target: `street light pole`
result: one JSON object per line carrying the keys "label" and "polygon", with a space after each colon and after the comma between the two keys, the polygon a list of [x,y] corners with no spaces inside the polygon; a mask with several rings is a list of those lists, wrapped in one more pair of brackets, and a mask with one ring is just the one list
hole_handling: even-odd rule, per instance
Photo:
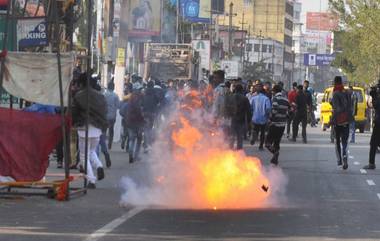
{"label": "street light pole", "polygon": [[233,58],[232,57],[232,25],[233,9],[233,4],[231,1],[229,8],[229,31],[228,42],[229,44],[228,49],[229,59]]}

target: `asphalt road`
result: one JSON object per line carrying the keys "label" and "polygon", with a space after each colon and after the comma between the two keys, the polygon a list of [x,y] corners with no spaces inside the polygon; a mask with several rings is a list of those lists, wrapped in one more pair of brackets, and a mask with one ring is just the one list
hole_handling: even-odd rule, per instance
{"label": "asphalt road", "polygon": [[[368,162],[369,134],[357,134],[357,143],[350,146],[349,170],[344,171],[336,167],[334,148],[329,142],[329,135],[315,128],[309,130],[309,144],[283,142],[280,158],[280,165],[288,180],[285,190],[285,198],[280,206],[253,210],[178,210],[161,208],[137,207],[123,207],[119,204],[121,195],[120,178],[127,174],[138,180],[145,175],[146,163],[142,162],[131,165],[127,164],[127,155],[119,150],[112,150],[113,166],[106,171],[106,179],[99,183],[96,190],[90,190],[87,195],[73,199],[68,202],[59,202],[42,197],[14,197],[8,198],[0,197],[0,241],[22,241],[26,240],[41,241],[65,241],[92,240],[107,241],[130,240],[285,240],[293,241],[300,240],[380,240],[380,170],[364,172],[359,169]],[[246,146],[246,152],[251,155],[258,155],[266,166],[270,157],[267,152],[259,152],[256,147]],[[54,163],[49,172],[55,172]]]}

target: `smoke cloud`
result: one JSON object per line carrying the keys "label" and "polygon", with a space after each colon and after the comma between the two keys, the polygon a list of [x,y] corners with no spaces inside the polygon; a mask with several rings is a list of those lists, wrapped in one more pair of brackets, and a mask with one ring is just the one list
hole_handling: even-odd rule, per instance
{"label": "smoke cloud", "polygon": [[166,208],[207,209],[232,209],[277,207],[284,205],[286,201],[285,194],[287,179],[280,168],[263,166],[258,158],[249,156],[243,151],[233,151],[229,149],[222,130],[216,125],[213,116],[206,110],[202,108],[202,100],[198,92],[189,93],[190,98],[185,98],[169,107],[170,113],[166,111],[165,118],[161,118],[155,131],[155,140],[148,154],[143,154],[142,159],[143,165],[139,165],[145,170],[139,170],[145,174],[138,177],[126,176],[122,178],[121,185],[123,192],[121,198],[121,205],[144,206],[150,206]]}

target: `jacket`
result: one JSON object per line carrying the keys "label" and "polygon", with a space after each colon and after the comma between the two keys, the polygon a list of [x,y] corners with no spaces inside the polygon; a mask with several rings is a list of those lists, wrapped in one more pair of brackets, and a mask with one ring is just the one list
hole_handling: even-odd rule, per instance
{"label": "jacket", "polygon": [[[107,109],[107,104],[104,95],[97,91],[92,88],[89,88],[89,124],[93,125],[93,126],[102,130],[106,130],[108,126],[108,122],[106,117]],[[73,100],[73,104],[72,113],[74,126],[79,127],[83,127],[86,123],[86,111],[87,93],[87,89],[84,89],[77,92]]]}
{"label": "jacket", "polygon": [[249,100],[244,95],[239,93],[236,93],[232,95],[231,99],[234,103],[236,110],[234,114],[233,116],[232,114],[232,121],[233,123],[242,124],[247,124],[252,117],[252,112]]}
{"label": "jacket", "polygon": [[[331,101],[332,109],[332,122],[334,125],[341,124],[348,124],[348,122],[352,122],[353,118],[352,103],[351,97],[349,93],[343,90],[344,91],[335,91],[333,92],[333,96]],[[337,117],[343,113],[347,113],[348,119],[347,118],[347,123],[337,123]]]}
{"label": "jacket", "polygon": [[126,125],[131,128],[136,128],[143,127],[145,123],[142,110],[141,96],[135,93],[134,93],[130,99],[127,106],[125,118],[124,120]]}
{"label": "jacket", "polygon": [[253,97],[251,101],[252,115],[252,122],[255,124],[266,124],[268,121],[271,110],[271,103],[268,97],[262,93],[259,93],[259,94]]}
{"label": "jacket", "polygon": [[118,108],[119,110],[120,102],[119,98],[116,93],[112,91],[106,90],[105,95],[104,93],[107,104],[107,120],[115,120],[116,118]]}

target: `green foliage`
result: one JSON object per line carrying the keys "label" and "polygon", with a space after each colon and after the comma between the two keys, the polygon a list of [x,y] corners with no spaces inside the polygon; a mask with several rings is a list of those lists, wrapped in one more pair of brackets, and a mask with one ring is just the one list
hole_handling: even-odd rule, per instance
{"label": "green foliage", "polygon": [[377,44],[380,38],[380,0],[329,0],[331,11],[339,15],[342,29],[344,31],[339,38],[338,45],[342,47],[342,52],[338,54],[334,64],[337,67],[341,68],[347,75],[351,81],[362,82],[372,82],[378,78],[380,73],[380,45]]}
{"label": "green foliage", "polygon": [[265,61],[264,59],[259,62],[251,63],[246,63],[244,67],[243,78],[249,80],[255,80],[259,79],[265,81],[272,81],[272,77],[273,75],[271,71],[265,68]]}

